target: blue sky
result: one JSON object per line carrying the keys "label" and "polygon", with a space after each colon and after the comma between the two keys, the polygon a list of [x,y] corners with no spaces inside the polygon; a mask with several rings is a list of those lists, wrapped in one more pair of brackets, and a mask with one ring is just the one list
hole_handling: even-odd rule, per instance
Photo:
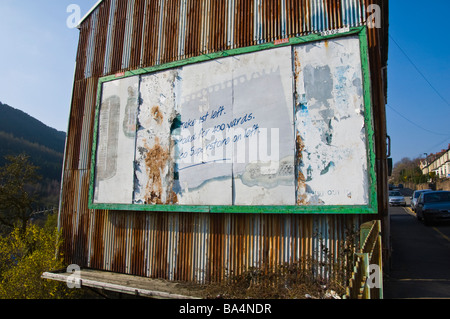
{"label": "blue sky", "polygon": [[448,31],[448,12],[450,12],[450,0],[435,0],[427,2],[415,0],[390,0],[390,38],[388,69],[388,89],[387,122],[388,132],[392,140],[391,150],[394,163],[405,157],[414,158],[446,149],[450,141],[450,37]]}
{"label": "blue sky", "polygon": [[[391,150],[394,163],[405,157],[414,158],[421,156],[425,153],[435,153],[446,147],[450,142],[450,49],[447,18],[450,11],[450,0],[435,0],[428,2],[413,0],[390,0],[390,40],[388,70],[388,91],[387,122],[388,132],[392,140]],[[50,126],[62,131],[67,131],[79,30],[68,28],[66,22],[71,13],[67,13],[67,7],[73,3],[79,5],[83,17],[98,0],[0,0],[0,101],[16,108],[20,109]]]}
{"label": "blue sky", "polygon": [[75,65],[75,61],[79,35],[78,29],[72,29],[68,27],[66,21],[73,12],[67,12],[67,7],[74,2],[80,7],[82,17],[98,1],[94,0],[40,0],[36,1],[26,0],[0,0],[0,101],[21,110],[38,119],[47,125],[62,131],[67,131]]}

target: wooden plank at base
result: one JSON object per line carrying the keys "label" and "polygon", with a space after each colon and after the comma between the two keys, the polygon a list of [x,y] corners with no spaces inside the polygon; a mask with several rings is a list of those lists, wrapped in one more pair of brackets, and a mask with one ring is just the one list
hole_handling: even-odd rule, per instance
{"label": "wooden plank at base", "polygon": [[[80,271],[76,278],[80,280],[75,283],[79,283],[81,287],[88,287],[102,289],[109,291],[153,298],[170,299],[201,299],[201,297],[189,294],[190,292],[185,288],[177,288],[177,283],[137,276],[100,271],[86,269]],[[71,279],[73,280],[74,273],[64,272],[44,272],[40,277],[44,279],[53,280],[68,283]],[[186,294],[168,292],[168,290],[177,290]],[[165,285],[165,289],[161,287]]]}

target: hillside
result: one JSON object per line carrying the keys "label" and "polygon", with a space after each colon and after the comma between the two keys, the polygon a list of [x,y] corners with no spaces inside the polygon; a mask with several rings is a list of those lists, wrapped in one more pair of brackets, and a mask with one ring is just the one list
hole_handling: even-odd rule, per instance
{"label": "hillside", "polygon": [[40,187],[43,197],[43,204],[56,204],[59,192],[59,187],[61,176],[65,143],[65,133],[50,127],[22,111],[0,102],[0,166],[5,165],[5,155],[16,155],[24,153],[30,156],[30,161],[35,165],[39,167],[39,173],[43,178]]}
{"label": "hillside", "polygon": [[17,138],[22,138],[27,141],[41,145],[58,152],[63,152],[64,148],[66,134],[48,126],[24,112],[9,106],[0,102],[0,131],[11,134]]}

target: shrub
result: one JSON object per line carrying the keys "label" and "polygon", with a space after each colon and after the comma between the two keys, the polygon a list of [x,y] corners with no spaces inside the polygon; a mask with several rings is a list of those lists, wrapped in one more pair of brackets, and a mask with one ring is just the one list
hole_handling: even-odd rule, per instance
{"label": "shrub", "polygon": [[21,228],[16,227],[8,236],[0,237],[0,299],[61,299],[76,297],[79,292],[75,289],[69,289],[65,283],[42,279],[41,275],[45,272],[64,268],[62,255],[57,254],[60,243],[60,235],[57,229],[54,225],[54,219],[50,218],[48,223],[43,228],[29,223],[24,232]]}

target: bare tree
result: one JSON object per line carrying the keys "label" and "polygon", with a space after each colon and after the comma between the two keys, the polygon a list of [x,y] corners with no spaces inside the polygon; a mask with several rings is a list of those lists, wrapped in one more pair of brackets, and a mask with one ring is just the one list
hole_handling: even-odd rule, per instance
{"label": "bare tree", "polygon": [[427,181],[428,176],[423,175],[421,170],[419,166],[420,164],[421,158],[410,159],[408,158],[404,158],[396,163],[393,169],[392,178],[391,177],[392,182],[397,183],[402,183],[409,182],[417,184],[419,183],[423,183]]}

